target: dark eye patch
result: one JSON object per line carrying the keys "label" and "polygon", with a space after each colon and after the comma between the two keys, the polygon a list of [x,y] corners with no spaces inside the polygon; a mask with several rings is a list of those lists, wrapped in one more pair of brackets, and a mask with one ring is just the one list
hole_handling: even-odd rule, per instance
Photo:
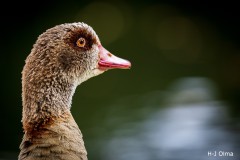
{"label": "dark eye patch", "polygon": [[[96,38],[85,29],[76,29],[74,30],[69,30],[68,33],[69,31],[69,36],[64,40],[65,42],[66,43],[72,47],[77,50],[86,50],[84,51],[91,49],[93,44],[96,43]],[[86,43],[84,47],[78,47],[76,43],[79,38],[84,38],[86,41]]]}

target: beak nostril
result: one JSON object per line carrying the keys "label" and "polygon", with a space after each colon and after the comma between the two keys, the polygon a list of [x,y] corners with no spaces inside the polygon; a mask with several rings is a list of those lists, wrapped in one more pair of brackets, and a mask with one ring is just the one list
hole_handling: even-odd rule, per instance
{"label": "beak nostril", "polygon": [[107,53],[108,56],[111,57],[112,57],[112,54],[111,53]]}

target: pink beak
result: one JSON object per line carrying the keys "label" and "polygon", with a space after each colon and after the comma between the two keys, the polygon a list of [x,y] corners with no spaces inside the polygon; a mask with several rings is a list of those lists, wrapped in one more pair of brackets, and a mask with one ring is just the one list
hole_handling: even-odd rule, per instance
{"label": "pink beak", "polygon": [[131,63],[128,61],[123,59],[116,56],[115,56],[105,49],[103,46],[99,45],[99,49],[100,51],[99,53],[100,59],[98,63],[99,67],[98,68],[102,70],[115,69],[115,68],[122,69],[129,69],[131,67]]}

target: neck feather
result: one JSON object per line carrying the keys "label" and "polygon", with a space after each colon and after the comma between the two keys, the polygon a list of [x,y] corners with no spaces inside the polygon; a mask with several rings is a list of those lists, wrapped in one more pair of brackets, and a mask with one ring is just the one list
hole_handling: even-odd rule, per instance
{"label": "neck feather", "polygon": [[36,76],[33,71],[33,73],[27,75],[23,73],[22,86],[23,111],[23,115],[22,119],[23,125],[25,131],[34,130],[38,129],[42,125],[44,125],[53,121],[68,112],[70,113],[70,109],[73,95],[77,86],[73,84],[75,83],[70,83],[60,75],[53,75],[49,74],[45,75],[40,75]]}
{"label": "neck feather", "polygon": [[19,160],[28,159],[33,159],[40,160],[45,159],[54,160],[59,159],[70,160],[87,160],[87,154],[82,137],[82,134],[76,123],[73,118],[70,112],[72,97],[75,91],[77,85],[74,85],[74,83],[70,83],[59,75],[57,76],[51,76],[43,78],[29,78],[32,77],[23,73],[23,91],[22,95],[23,101],[23,115],[22,119],[24,131],[25,132],[20,148]]}
{"label": "neck feather", "polygon": [[69,112],[59,117],[54,120],[54,123],[50,123],[43,125],[39,128],[30,132],[31,133],[26,132],[21,143],[20,148],[19,160],[25,160],[29,159],[40,160],[47,160],[45,159],[52,160],[87,160],[87,154],[82,137],[82,134],[72,116]]}

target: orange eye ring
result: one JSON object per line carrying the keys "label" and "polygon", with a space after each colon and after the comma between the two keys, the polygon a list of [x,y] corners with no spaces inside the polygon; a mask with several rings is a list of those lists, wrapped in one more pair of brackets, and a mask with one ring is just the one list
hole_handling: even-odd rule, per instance
{"label": "orange eye ring", "polygon": [[76,43],[78,47],[82,47],[81,48],[85,46],[86,42],[85,38],[82,37],[78,39]]}

